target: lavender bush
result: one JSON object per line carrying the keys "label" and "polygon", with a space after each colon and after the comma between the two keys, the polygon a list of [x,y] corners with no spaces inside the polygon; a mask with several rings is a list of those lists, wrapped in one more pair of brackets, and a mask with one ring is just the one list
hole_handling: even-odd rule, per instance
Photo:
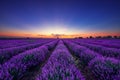
{"label": "lavender bush", "polygon": [[[38,80],[86,80],[119,80],[120,78],[120,40],[118,39],[61,39],[63,40],[55,39],[23,39],[18,40],[14,39],[16,40],[0,40],[0,80],[20,80],[18,79],[31,80],[33,79]],[[57,42],[58,44],[56,48],[56,46]],[[39,67],[38,65],[43,65]],[[36,72],[36,69],[40,69],[38,70]],[[49,54],[52,53],[51,55]]]}
{"label": "lavender bush", "polygon": [[90,60],[89,66],[88,66],[91,71],[95,76],[97,80],[120,80],[117,78],[120,78],[120,61],[112,58],[98,57],[96,57],[96,58],[91,61]]}
{"label": "lavender bush", "polygon": [[[98,52],[99,54],[102,54],[103,56],[106,56],[106,57],[114,57],[118,59],[120,58],[120,49],[115,49],[115,48],[107,48],[107,47],[104,47],[99,45],[95,45],[95,44],[89,44],[89,43],[81,43],[81,42],[77,42],[79,44],[83,46],[85,46],[94,51]],[[74,41],[73,41],[74,42]],[[76,41],[75,42],[76,42]]]}
{"label": "lavender bush", "polygon": [[94,52],[94,51],[89,50],[89,49],[74,43],[69,41],[64,41],[65,43],[73,53],[76,57],[78,57],[83,67],[87,66],[89,62],[89,61],[98,56],[102,56],[100,55],[99,54]]}
{"label": "lavender bush", "polygon": [[[15,56],[7,62],[6,63],[2,65],[2,67],[0,75],[1,75],[0,78],[0,79],[5,80],[16,80],[20,78],[30,67],[40,64],[44,62],[46,58],[49,53],[48,47],[49,49],[49,47],[45,45],[42,46],[38,48],[33,49],[20,54],[16,56]],[[57,41],[54,41],[49,43],[46,45],[50,45],[54,48],[57,43]]]}
{"label": "lavender bush", "polygon": [[65,46],[61,40],[58,45],[54,51],[53,52],[48,61],[42,69],[42,73],[39,74],[36,78],[36,80],[85,80],[83,76],[82,76],[80,72],[75,66],[73,58],[70,54]]}
{"label": "lavender bush", "polygon": [[18,47],[14,47],[0,50],[0,64],[2,64],[7,61],[13,56],[18,55],[18,54],[27,50],[41,46],[41,45],[46,43],[50,41],[48,40],[49,41],[45,41],[38,43],[25,45]]}

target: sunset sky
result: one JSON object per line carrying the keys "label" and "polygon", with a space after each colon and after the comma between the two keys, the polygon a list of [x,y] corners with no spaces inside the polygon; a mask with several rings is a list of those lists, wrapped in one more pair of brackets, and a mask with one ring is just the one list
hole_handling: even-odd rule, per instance
{"label": "sunset sky", "polygon": [[56,37],[57,35],[62,37],[63,38],[68,38],[82,36],[82,37],[93,36],[97,36],[116,35],[120,36],[120,0],[0,0],[0,36],[5,37],[3,36],[10,37]]}

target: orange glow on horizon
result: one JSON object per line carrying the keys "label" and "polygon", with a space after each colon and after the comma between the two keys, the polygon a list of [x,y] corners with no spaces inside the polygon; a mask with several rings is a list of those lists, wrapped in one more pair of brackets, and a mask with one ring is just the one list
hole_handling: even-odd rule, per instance
{"label": "orange glow on horizon", "polygon": [[[57,36],[56,37],[57,34],[51,35],[53,34],[49,34],[47,35],[48,34],[43,35],[41,34],[27,33],[13,32],[4,33],[6,32],[0,32],[0,36],[5,37],[25,37],[38,38],[56,38]],[[71,35],[63,34],[58,34],[59,39],[60,38],[72,38],[79,37],[83,37],[86,38],[84,37],[94,36],[92,37],[99,36],[109,36],[107,35],[116,36],[120,36],[120,33],[109,33],[105,32],[99,33],[101,32],[97,33],[86,33],[82,34],[84,33],[78,34],[69,34]]]}

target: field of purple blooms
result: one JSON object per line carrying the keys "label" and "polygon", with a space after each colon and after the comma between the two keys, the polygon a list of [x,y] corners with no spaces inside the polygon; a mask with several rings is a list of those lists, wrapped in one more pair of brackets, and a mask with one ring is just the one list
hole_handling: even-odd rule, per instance
{"label": "field of purple blooms", "polygon": [[0,80],[120,80],[120,39],[13,39],[11,40],[0,40]]}

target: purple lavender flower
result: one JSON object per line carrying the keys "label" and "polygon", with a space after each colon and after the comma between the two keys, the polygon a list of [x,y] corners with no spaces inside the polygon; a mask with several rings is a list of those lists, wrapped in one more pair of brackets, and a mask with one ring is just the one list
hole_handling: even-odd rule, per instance
{"label": "purple lavender flower", "polygon": [[[9,61],[2,65],[2,68],[0,74],[1,75],[3,76],[0,76],[0,79],[5,80],[16,80],[23,76],[23,75],[30,67],[43,63],[47,57],[48,53],[49,55],[49,49],[48,51],[49,46],[43,45],[43,46],[30,50],[22,53],[16,56],[15,56],[9,60]],[[47,44],[48,45],[52,45],[51,47],[55,48],[54,47],[57,43],[57,41],[54,41]]]}
{"label": "purple lavender flower", "polygon": [[119,79],[114,79],[118,77],[120,73],[119,74],[120,68],[120,61],[112,58],[98,57],[96,57],[96,58],[92,60],[89,64],[89,66],[88,66],[91,71],[95,76],[98,80],[117,80]]}
{"label": "purple lavender flower", "polygon": [[61,40],[58,44],[58,45],[54,51],[53,52],[48,61],[42,69],[42,73],[39,74],[36,78],[36,80],[85,80],[83,76],[82,76],[80,72],[76,67],[74,63],[73,57],[71,56],[67,49],[64,45],[62,41]]}

